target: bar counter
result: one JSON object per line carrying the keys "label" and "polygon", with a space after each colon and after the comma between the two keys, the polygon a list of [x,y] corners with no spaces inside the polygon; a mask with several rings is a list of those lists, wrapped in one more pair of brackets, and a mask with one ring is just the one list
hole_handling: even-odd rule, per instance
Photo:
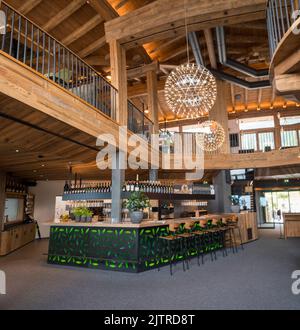
{"label": "bar counter", "polygon": [[[182,261],[183,255],[178,254],[170,256],[166,241],[158,238],[169,234],[170,227],[176,223],[179,223],[203,220],[204,221],[214,218],[219,218],[230,215],[219,214],[221,215],[209,215],[196,218],[188,218],[159,221],[145,221],[140,224],[133,224],[129,222],[121,223],[114,223],[107,221],[92,223],[79,223],[75,222],[59,223],[49,223],[50,227],[50,237],[48,259],[48,264],[55,264],[100,269],[115,270],[136,273],[152,269],[169,264],[170,258]],[[244,222],[242,215],[239,215],[241,228]],[[188,254],[193,256],[192,249]],[[221,244],[217,247],[220,248]]]}

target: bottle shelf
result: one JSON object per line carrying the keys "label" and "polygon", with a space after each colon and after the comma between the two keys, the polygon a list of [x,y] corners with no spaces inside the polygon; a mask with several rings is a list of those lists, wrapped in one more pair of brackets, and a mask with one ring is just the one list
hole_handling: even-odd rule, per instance
{"label": "bottle shelf", "polygon": [[[154,200],[200,200],[215,200],[215,195],[205,194],[192,194],[174,193],[170,194],[164,193],[152,193],[144,192],[149,199]],[[111,193],[88,193],[72,194],[68,193],[63,195],[63,201],[96,200],[100,200],[111,199]],[[131,192],[122,192],[122,198],[127,199],[131,196]]]}

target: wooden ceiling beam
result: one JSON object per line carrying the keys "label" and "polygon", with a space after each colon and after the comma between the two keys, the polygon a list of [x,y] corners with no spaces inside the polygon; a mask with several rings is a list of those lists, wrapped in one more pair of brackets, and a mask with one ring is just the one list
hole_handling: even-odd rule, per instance
{"label": "wooden ceiling beam", "polygon": [[60,11],[50,19],[47,23],[42,26],[44,30],[48,31],[52,30],[66,19],[69,17],[86,3],[86,0],[72,0],[69,5]]}
{"label": "wooden ceiling beam", "polygon": [[96,51],[97,50],[101,48],[106,45],[106,40],[105,36],[102,36],[102,37],[96,40],[88,46],[82,50],[78,53],[78,56],[84,59],[85,58]]}
{"label": "wooden ceiling beam", "polygon": [[24,2],[23,5],[18,8],[18,11],[22,13],[24,15],[28,14],[31,11],[36,7],[43,1],[41,0],[28,0]]}
{"label": "wooden ceiling beam", "polygon": [[147,74],[147,72],[153,71],[158,72],[159,70],[159,63],[156,61],[146,65],[131,69],[127,70],[127,78],[129,79],[138,78]]}
{"label": "wooden ceiling beam", "polygon": [[217,61],[214,46],[214,41],[212,31],[211,29],[205,29],[204,32],[205,39],[207,47],[209,58],[211,66],[213,69],[217,69]]}
{"label": "wooden ceiling beam", "polygon": [[110,64],[109,60],[107,60],[105,56],[90,56],[85,58],[85,62],[92,66],[109,66]]}
{"label": "wooden ceiling beam", "polygon": [[[140,97],[143,96],[147,95],[147,88],[146,84],[142,83],[143,84],[137,84],[132,86],[128,86],[128,98]],[[158,92],[163,91],[165,86],[166,79],[161,79],[163,80],[158,80],[157,84],[157,88]]]}
{"label": "wooden ceiling beam", "polygon": [[99,24],[104,21],[100,15],[97,15],[95,16],[70,34],[60,41],[65,45],[67,46],[69,45],[80,38],[93,29]]}
{"label": "wooden ceiling beam", "polygon": [[107,0],[89,0],[89,3],[92,8],[103,18],[103,20],[107,22],[114,19],[115,18],[119,17],[118,13],[113,9]]}
{"label": "wooden ceiling beam", "polygon": [[129,48],[144,44],[150,41],[157,40],[167,35],[179,33],[183,34],[185,29],[185,17],[186,15],[189,31],[193,31],[216,26],[222,23],[226,25],[230,22],[231,24],[256,20],[265,17],[266,0],[249,0],[239,1],[215,0],[213,7],[210,1],[186,0],[186,11],[182,0],[173,0],[170,7],[170,0],[158,0],[116,19],[106,23],[105,26],[107,41],[116,40],[125,45]]}

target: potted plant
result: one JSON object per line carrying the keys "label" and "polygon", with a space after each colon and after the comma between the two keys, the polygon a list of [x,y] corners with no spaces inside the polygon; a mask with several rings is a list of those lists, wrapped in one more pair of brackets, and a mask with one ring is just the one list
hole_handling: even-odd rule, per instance
{"label": "potted plant", "polygon": [[229,196],[229,198],[232,204],[231,209],[233,213],[240,213],[240,208],[239,197],[237,196]]}
{"label": "potted plant", "polygon": [[77,222],[80,222],[81,220],[82,213],[82,209],[78,207],[76,208],[72,211],[72,212],[75,218],[76,223]]}
{"label": "potted plant", "polygon": [[143,192],[133,192],[130,196],[126,203],[126,208],[129,210],[130,214],[131,222],[134,223],[139,223],[142,221],[143,217],[143,210],[148,207],[150,206],[149,199]]}
{"label": "potted plant", "polygon": [[93,212],[88,209],[84,209],[84,210],[83,212],[86,219],[86,222],[92,222]]}

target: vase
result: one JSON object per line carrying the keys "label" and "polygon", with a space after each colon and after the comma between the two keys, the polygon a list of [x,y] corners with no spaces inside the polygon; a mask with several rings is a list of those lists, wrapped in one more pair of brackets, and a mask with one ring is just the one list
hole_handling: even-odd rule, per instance
{"label": "vase", "polygon": [[81,222],[86,222],[87,218],[86,216],[81,216]]}
{"label": "vase", "polygon": [[81,218],[81,216],[75,216],[75,222],[80,222]]}
{"label": "vase", "polygon": [[92,217],[87,217],[86,220],[86,222],[91,223],[92,221]]}
{"label": "vase", "polygon": [[143,211],[134,211],[130,213],[131,222],[135,224],[137,224],[141,223],[141,222],[143,218]]}

